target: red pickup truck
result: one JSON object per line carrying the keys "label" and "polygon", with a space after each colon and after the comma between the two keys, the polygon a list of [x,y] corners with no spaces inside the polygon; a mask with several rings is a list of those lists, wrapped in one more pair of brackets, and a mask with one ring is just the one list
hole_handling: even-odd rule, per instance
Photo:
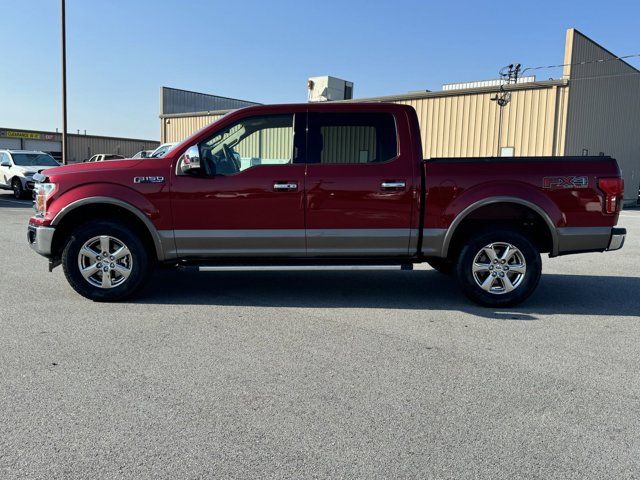
{"label": "red pickup truck", "polygon": [[553,257],[564,254],[616,250],[623,246],[626,231],[616,226],[624,187],[616,161],[608,157],[442,158],[423,160],[417,113],[409,106],[379,103],[324,103],[314,104],[256,106],[234,111],[185,140],[162,158],[126,160],[72,165],[45,170],[36,180],[35,214],[28,223],[28,240],[33,249],[50,260],[50,270],[61,263],[70,285],[81,295],[97,301],[116,301],[139,291],[157,265],[235,266],[348,265],[397,265],[407,268],[424,261],[440,272],[454,272],[464,293],[478,303],[490,306],[511,306],[524,300],[536,289],[541,273],[541,252]]}

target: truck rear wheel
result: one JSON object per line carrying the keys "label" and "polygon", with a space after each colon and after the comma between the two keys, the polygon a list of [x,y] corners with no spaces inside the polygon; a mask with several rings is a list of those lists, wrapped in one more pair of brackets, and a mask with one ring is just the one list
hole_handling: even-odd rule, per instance
{"label": "truck rear wheel", "polygon": [[127,226],[108,220],[97,220],[80,225],[72,233],[62,253],[62,264],[65,275],[72,288],[81,295],[95,301],[118,301],[131,296],[144,286],[150,275],[151,263],[143,243],[135,231]]}
{"label": "truck rear wheel", "polygon": [[456,269],[459,284],[462,290],[471,300],[482,305],[492,307],[505,307],[519,304],[531,295],[537,286],[541,275],[541,259],[537,248],[528,238],[516,231],[504,229],[483,233],[469,240],[463,247],[458,258]]}

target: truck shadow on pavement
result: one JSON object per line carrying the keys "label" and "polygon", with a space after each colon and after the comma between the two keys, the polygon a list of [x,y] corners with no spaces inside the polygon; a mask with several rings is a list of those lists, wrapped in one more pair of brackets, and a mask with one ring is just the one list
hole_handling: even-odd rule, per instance
{"label": "truck shadow on pavement", "polygon": [[33,209],[33,200],[17,200],[12,197],[14,196],[4,195],[0,194],[0,208],[23,209],[21,208],[28,209]]}
{"label": "truck shadow on pavement", "polygon": [[204,272],[182,270],[177,272],[156,271],[149,285],[134,302],[146,304],[213,305],[298,308],[337,309],[341,308],[412,310],[454,310],[490,319],[513,320],[537,320],[539,315],[569,314],[574,315],[607,315],[640,317],[640,277],[589,276],[575,275],[544,274],[537,290],[524,304],[506,309],[483,308],[472,303],[459,291],[454,278],[446,276],[432,270],[396,271],[288,271]]}

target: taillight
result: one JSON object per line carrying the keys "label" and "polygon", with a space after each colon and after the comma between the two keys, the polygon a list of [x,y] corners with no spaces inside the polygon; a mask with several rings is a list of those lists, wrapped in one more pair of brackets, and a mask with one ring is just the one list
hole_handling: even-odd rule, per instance
{"label": "taillight", "polygon": [[605,213],[611,214],[616,212],[622,199],[624,191],[624,182],[622,178],[614,177],[616,178],[600,178],[598,181],[598,186],[605,194],[604,209]]}

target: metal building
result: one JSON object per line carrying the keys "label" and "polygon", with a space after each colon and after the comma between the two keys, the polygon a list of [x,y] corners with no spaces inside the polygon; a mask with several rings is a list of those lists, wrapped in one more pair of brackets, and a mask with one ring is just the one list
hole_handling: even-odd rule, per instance
{"label": "metal building", "polygon": [[[68,163],[81,162],[95,154],[101,153],[121,155],[128,158],[141,150],[155,149],[159,145],[159,141],[77,134],[68,134],[67,138],[68,144]],[[0,149],[13,149],[36,150],[47,152],[60,161],[62,154],[61,134],[57,132],[47,132],[30,130],[6,128],[0,128]]]}
{"label": "metal building", "polygon": [[[393,102],[411,105],[416,109],[420,123],[425,158],[444,157],[495,156],[610,155],[618,160],[626,183],[625,198],[627,202],[636,201],[640,182],[640,71],[633,67],[575,29],[568,29],[566,37],[564,64],[560,78],[538,82],[528,78],[521,83],[503,86],[511,95],[509,104],[501,108],[492,99],[501,86],[496,82],[483,84],[447,86],[441,91],[434,92],[426,91],[356,100]],[[161,129],[162,141],[170,142],[179,141],[217,119],[227,111],[221,108],[217,110],[161,114]]]}

